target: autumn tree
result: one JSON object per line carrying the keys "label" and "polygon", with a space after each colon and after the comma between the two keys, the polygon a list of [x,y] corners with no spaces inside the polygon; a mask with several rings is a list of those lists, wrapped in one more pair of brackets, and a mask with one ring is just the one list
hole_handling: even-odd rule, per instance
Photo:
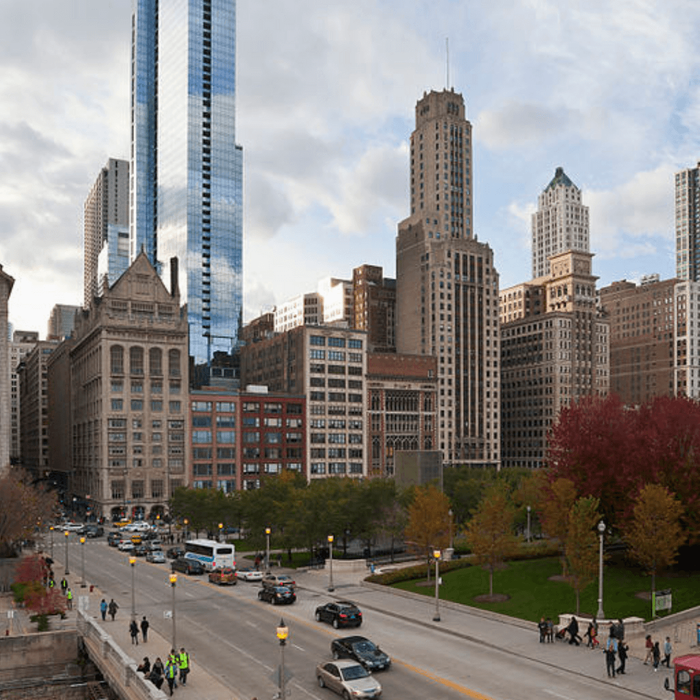
{"label": "autumn tree", "polygon": [[37,622],[39,632],[48,629],[48,615],[65,613],[66,603],[64,596],[55,588],[47,589],[44,584],[48,574],[48,568],[43,558],[38,555],[30,555],[24,557],[18,565],[12,587],[16,601],[24,603],[26,609],[32,611],[32,620]]}
{"label": "autumn tree", "polygon": [[[435,549],[444,549],[449,543],[449,531],[450,525],[449,514],[450,504],[447,496],[434,486],[429,486],[415,489],[412,501],[408,507],[408,524],[405,531],[406,542],[412,550],[430,560]],[[428,565],[428,578],[430,575],[430,566]]]}
{"label": "autumn tree", "polygon": [[682,504],[665,487],[655,484],[647,484],[641,490],[634,503],[633,514],[624,536],[630,547],[630,554],[651,576],[651,592],[655,591],[655,574],[675,563],[679,548],[686,539],[680,521],[684,511]]}
{"label": "autumn tree", "polygon": [[517,546],[517,540],[513,532],[514,509],[509,499],[506,487],[501,483],[496,483],[489,487],[485,492],[481,502],[466,527],[465,536],[472,552],[475,563],[484,567],[489,573],[489,595],[493,596],[493,575],[495,570],[501,566],[507,556],[513,553]]}
{"label": "autumn tree", "polygon": [[599,511],[599,502],[597,498],[589,496],[577,499],[570,509],[568,515],[568,525],[565,542],[565,553],[568,573],[567,580],[574,590],[576,595],[576,614],[580,614],[580,594],[596,577],[599,561],[598,538],[596,531],[596,527],[601,518]]}
{"label": "autumn tree", "polygon": [[577,498],[577,493],[575,485],[571,480],[564,478],[557,478],[545,487],[540,505],[540,518],[547,535],[558,540],[563,577],[567,576],[566,542],[569,529],[569,517],[570,511]]}

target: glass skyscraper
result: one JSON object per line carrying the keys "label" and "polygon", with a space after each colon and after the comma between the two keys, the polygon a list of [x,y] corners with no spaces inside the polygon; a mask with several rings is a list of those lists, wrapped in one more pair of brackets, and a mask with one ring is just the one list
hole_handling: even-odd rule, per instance
{"label": "glass skyscraper", "polygon": [[130,221],[131,255],[133,260],[143,248],[170,289],[171,257],[179,258],[179,286],[182,300],[187,303],[190,329],[189,350],[198,365],[212,360],[216,351],[231,352],[236,346],[242,303],[242,148],[235,143],[235,0],[135,0],[132,21],[132,67]]}

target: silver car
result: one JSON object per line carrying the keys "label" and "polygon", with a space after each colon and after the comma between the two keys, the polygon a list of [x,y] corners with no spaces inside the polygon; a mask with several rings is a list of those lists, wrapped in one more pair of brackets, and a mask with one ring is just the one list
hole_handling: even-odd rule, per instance
{"label": "silver car", "polygon": [[327,687],[333,690],[345,698],[379,698],[382,692],[381,686],[363,666],[355,661],[349,660],[339,660],[331,662],[325,662],[317,665],[316,673],[319,687]]}

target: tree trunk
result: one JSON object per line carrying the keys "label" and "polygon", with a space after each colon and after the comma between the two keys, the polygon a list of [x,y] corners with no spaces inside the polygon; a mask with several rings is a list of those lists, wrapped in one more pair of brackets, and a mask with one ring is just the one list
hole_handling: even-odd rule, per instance
{"label": "tree trunk", "polygon": [[493,568],[489,568],[489,595],[493,597]]}
{"label": "tree trunk", "polygon": [[580,592],[577,588],[576,591],[576,615],[579,616],[580,614]]}

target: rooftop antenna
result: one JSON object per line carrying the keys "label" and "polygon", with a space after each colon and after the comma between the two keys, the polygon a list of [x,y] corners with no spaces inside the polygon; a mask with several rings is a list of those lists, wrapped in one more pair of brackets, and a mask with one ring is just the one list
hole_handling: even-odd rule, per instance
{"label": "rooftop antenna", "polygon": [[445,40],[446,48],[446,89],[450,90],[449,89],[450,85],[449,66],[449,39],[447,36]]}

